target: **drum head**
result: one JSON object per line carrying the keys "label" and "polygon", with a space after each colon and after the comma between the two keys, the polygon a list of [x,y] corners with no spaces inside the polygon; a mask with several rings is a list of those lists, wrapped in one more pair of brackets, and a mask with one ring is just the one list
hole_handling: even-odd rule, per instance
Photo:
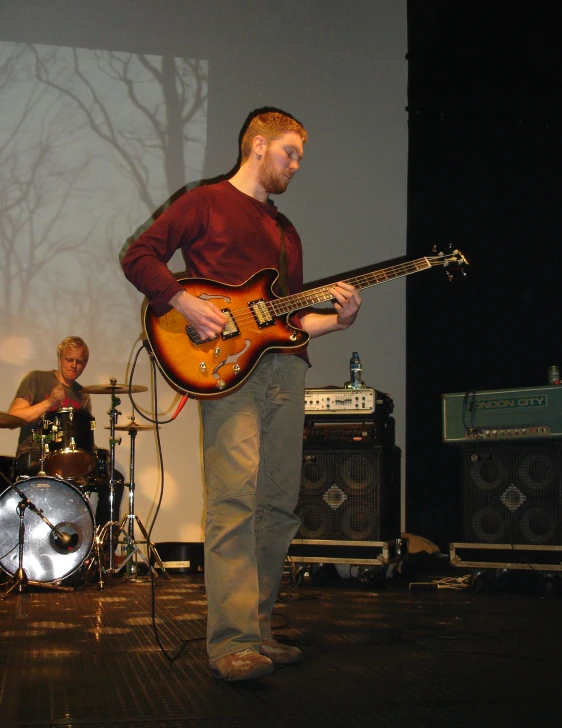
{"label": "drum head", "polygon": [[[60,531],[71,537],[64,545],[31,506],[23,508],[23,523],[25,527],[22,566],[29,580],[37,582],[50,582],[59,581],[73,574],[83,563],[89,555],[93,545],[94,535],[94,520],[90,504],[78,489],[65,481],[47,476],[37,476],[16,481],[16,486],[29,500],[34,508],[42,511],[45,518]],[[9,487],[0,494],[0,567],[11,576],[15,575],[19,567],[20,503],[22,499],[15,489]]]}

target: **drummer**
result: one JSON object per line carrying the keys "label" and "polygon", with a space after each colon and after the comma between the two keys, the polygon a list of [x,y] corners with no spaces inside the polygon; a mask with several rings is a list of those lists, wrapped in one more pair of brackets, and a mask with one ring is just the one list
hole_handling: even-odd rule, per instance
{"label": "drummer", "polygon": [[[77,336],[68,336],[57,346],[58,369],[49,371],[34,370],[25,375],[21,382],[8,412],[25,420],[28,424],[21,427],[16,454],[17,463],[16,468],[18,476],[25,475],[34,476],[40,471],[41,441],[34,438],[34,433],[42,433],[42,416],[49,412],[54,412],[62,408],[70,408],[87,411],[90,415],[92,410],[90,395],[82,392],[82,386],[77,381],[87,365],[89,357],[89,349],[84,340]],[[96,524],[101,527],[110,519],[109,498],[109,479],[106,487],[97,487],[98,499],[96,514]],[[123,492],[123,482],[117,482],[114,491],[114,519],[118,520],[120,504]]]}
{"label": "drummer", "polygon": [[48,412],[53,412],[64,407],[71,407],[91,413],[91,403],[90,396],[81,392],[82,387],[77,381],[88,363],[89,349],[81,337],[72,336],[65,339],[57,346],[58,370],[43,371],[34,370],[27,373],[20,384],[8,413],[26,420],[27,424],[21,428],[16,454],[17,462],[17,471],[19,475],[35,475],[40,471],[41,442],[33,440],[33,432],[41,432],[41,417]]}

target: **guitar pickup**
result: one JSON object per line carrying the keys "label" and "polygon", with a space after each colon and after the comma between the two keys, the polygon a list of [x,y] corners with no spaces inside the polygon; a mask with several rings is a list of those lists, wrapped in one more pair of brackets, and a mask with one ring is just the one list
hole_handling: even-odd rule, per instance
{"label": "guitar pickup", "polygon": [[249,303],[250,310],[251,310],[259,329],[274,325],[275,324],[275,320],[268,308],[267,301],[263,299],[259,299]]}

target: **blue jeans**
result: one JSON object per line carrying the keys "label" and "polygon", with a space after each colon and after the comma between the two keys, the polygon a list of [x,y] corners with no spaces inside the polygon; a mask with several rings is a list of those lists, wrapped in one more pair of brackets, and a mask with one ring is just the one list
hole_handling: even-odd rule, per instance
{"label": "blue jeans", "polygon": [[262,358],[244,384],[237,390],[221,399],[201,401],[207,512],[205,530],[205,581],[208,603],[207,650],[211,662],[244,648],[254,647],[258,652],[263,638],[271,637],[271,615],[276,599],[288,548],[299,526],[299,520],[294,511],[298,500],[301,472],[304,413],[304,381],[308,364],[294,355],[269,353]]}

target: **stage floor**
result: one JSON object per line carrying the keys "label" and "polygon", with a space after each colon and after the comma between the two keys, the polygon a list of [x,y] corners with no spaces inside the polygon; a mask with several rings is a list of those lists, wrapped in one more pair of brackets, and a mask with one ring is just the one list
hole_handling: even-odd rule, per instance
{"label": "stage floor", "polygon": [[[307,728],[377,726],[381,728],[450,728],[479,725],[560,727],[562,720],[562,612],[559,592],[546,596],[526,584],[509,583],[497,591],[478,592],[472,588],[409,591],[411,577],[397,576],[380,584],[340,578],[332,565],[313,580],[305,576],[297,588],[286,574],[274,615],[279,633],[303,648],[304,660],[294,665],[277,668],[271,676],[254,682],[226,683],[211,677],[204,647],[206,600],[201,574],[157,577],[154,590],[150,581],[135,583],[117,575],[107,578],[103,591],[95,584],[73,591],[55,591],[39,586],[13,592],[0,602],[0,723],[6,726],[87,726],[225,728],[229,726]],[[430,568],[414,579],[458,578],[464,572],[447,568],[433,575]]]}

